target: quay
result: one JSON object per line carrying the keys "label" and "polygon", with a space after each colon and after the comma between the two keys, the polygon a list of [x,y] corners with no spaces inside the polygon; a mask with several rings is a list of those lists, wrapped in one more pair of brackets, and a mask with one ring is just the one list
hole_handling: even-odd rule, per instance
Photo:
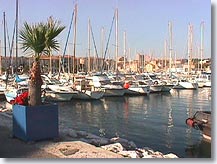
{"label": "quay", "polygon": [[[64,129],[61,125],[59,127],[60,135],[58,140],[47,140],[31,142],[25,142],[12,136],[12,115],[10,110],[5,110],[4,112],[0,112],[0,146],[1,144],[0,151],[0,157],[3,158],[47,158],[51,159],[60,158],[103,158],[107,159],[114,158],[179,158],[174,154],[170,153],[165,155],[159,152],[155,152],[150,149],[143,150],[141,149],[135,148],[136,152],[131,150],[129,151],[124,150],[124,149],[120,143],[116,143],[112,146],[106,145],[99,147],[89,143],[87,139],[92,137],[91,141],[96,142],[100,139],[100,141],[106,143],[105,138],[103,139],[94,135],[85,133],[86,132],[81,132],[69,131],[68,129]],[[120,141],[124,145],[136,146],[132,142],[128,142],[124,139],[116,141]],[[81,137],[83,135],[89,136],[85,139]],[[112,139],[115,140],[115,138]]]}
{"label": "quay", "polygon": [[123,158],[123,156],[114,153],[94,146],[80,141],[72,141],[64,142],[64,138],[61,138],[62,141],[53,141],[51,140],[27,143],[11,136],[12,134],[12,119],[8,115],[4,113],[0,113],[1,124],[0,125],[0,146],[1,144],[0,151],[0,157],[3,158]]}

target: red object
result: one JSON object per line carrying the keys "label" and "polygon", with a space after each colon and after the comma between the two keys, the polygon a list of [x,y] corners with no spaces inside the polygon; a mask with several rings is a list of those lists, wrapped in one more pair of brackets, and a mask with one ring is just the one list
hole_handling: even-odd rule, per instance
{"label": "red object", "polygon": [[194,125],[194,121],[190,118],[189,117],[186,121],[186,124],[190,126],[190,127],[194,127],[193,123]]}
{"label": "red object", "polygon": [[11,103],[13,104],[24,105],[28,105],[28,91],[26,91],[24,92],[15,98],[15,100],[12,100]]}
{"label": "red object", "polygon": [[129,83],[125,83],[123,87],[126,89],[128,89],[130,87]]}

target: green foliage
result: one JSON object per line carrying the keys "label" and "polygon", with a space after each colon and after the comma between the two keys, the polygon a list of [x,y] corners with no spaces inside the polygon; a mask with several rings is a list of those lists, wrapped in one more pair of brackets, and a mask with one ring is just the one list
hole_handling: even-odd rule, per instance
{"label": "green foliage", "polygon": [[56,39],[57,36],[63,31],[65,27],[60,25],[60,22],[58,21],[53,20],[53,19],[51,16],[46,23],[41,22],[36,24],[31,25],[26,22],[25,22],[23,27],[20,31],[20,38],[22,43],[22,47],[21,47],[24,51],[31,50],[34,52],[34,56],[35,60],[36,61],[40,60],[40,56],[43,54],[51,55],[50,54],[50,53],[52,50],[56,50],[56,52],[59,48],[59,43]]}
{"label": "green foliage", "polygon": [[55,22],[51,16],[46,23],[41,22],[36,24],[31,25],[26,22],[25,22],[23,27],[20,31],[20,37],[22,45],[22,48],[24,51],[31,50],[34,52],[34,60],[32,67],[30,71],[29,92],[29,105],[31,106],[40,105],[41,103],[41,86],[43,83],[41,76],[40,63],[40,58],[42,54],[45,54],[50,55],[51,51],[54,50],[58,50],[59,48],[59,43],[56,39],[57,36],[63,31],[65,27],[64,26],[60,26],[60,22],[56,21]]}

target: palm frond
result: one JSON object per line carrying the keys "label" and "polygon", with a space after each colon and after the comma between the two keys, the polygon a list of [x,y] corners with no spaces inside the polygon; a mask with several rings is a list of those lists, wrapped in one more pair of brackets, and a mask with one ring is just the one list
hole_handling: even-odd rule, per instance
{"label": "palm frond", "polygon": [[59,49],[59,43],[56,38],[65,28],[64,26],[61,26],[59,21],[55,21],[51,16],[46,23],[40,23],[31,25],[26,22],[25,22],[23,27],[20,31],[20,38],[22,45],[21,49],[22,48],[24,51],[24,52],[30,49],[35,52],[35,57],[37,60],[40,59],[40,55],[44,53],[49,55],[50,54],[52,50],[54,50],[58,51]]}

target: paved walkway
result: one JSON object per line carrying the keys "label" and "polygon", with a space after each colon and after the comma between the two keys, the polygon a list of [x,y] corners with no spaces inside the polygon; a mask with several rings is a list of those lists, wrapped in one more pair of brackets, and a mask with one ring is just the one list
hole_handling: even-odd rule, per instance
{"label": "paved walkway", "polygon": [[5,113],[0,113],[0,158],[123,158],[122,156],[111,152],[80,141],[66,141],[65,142],[64,137],[60,136],[60,141],[56,142],[51,140],[47,141],[40,141],[31,143],[27,143],[17,138],[13,138],[12,135],[12,116]]}
{"label": "paved walkway", "polygon": [[11,130],[6,127],[0,126],[0,158],[57,158],[57,156],[47,152],[41,149],[36,146],[37,143],[26,143],[16,138],[12,138],[11,135],[12,134]]}

